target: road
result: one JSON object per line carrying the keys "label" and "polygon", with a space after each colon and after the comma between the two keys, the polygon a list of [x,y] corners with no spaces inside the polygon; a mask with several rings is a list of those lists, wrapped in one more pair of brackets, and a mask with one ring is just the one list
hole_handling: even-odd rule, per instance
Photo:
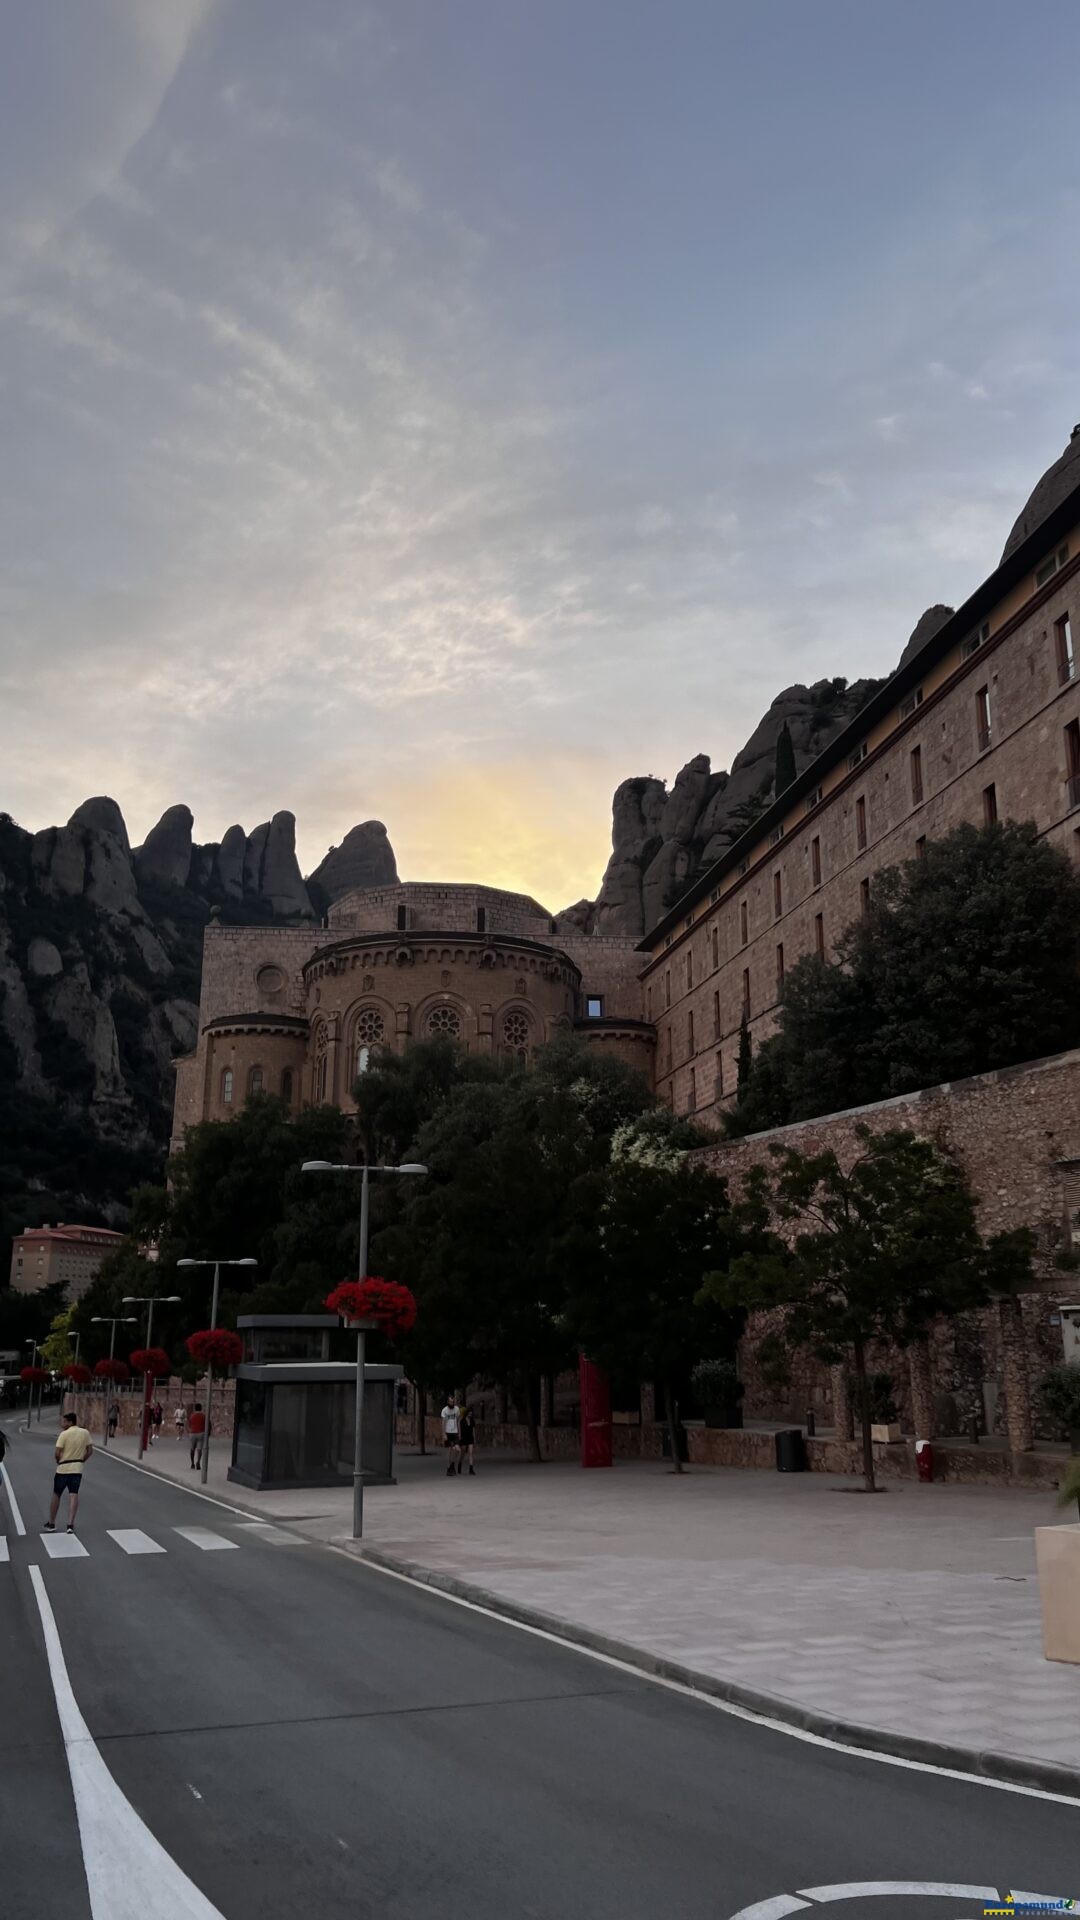
{"label": "road", "polygon": [[[761,1920],[835,1905],[843,1920],[972,1920],[982,1901],[955,1890],[981,1887],[1080,1896],[1080,1807],[873,1760],[781,1733],[357,1564],[349,1558],[99,1455],[88,1465],[76,1558],[50,1558],[40,1531],[51,1472],[51,1433],[18,1434],[11,1418],[6,1466],[26,1534],[18,1534],[7,1490],[0,1500],[0,1705],[0,1910],[7,1920],[250,1920],[413,1919],[451,1912],[476,1919],[723,1920],[768,1901]],[[941,1885],[952,1894],[851,1892],[858,1883]]]}

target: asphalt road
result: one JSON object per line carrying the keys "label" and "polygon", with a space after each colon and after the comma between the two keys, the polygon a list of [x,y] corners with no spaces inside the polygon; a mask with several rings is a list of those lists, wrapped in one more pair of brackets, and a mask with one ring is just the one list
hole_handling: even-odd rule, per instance
{"label": "asphalt road", "polygon": [[[477,1920],[588,1915],[593,1920],[729,1920],[746,1907],[772,1900],[762,1919],[835,1904],[843,1920],[972,1920],[983,1908],[975,1896],[850,1892],[857,1883],[907,1883],[1080,1895],[1080,1807],[929,1774],[799,1741],[358,1565],[325,1547],[251,1527],[245,1516],[99,1455],[88,1466],[76,1559],[50,1559],[40,1532],[50,1482],[52,1433],[21,1435],[7,1419],[9,1475],[27,1532],[17,1536],[8,1496],[0,1496],[7,1559],[0,1558],[0,1911],[6,1920],[127,1920],[223,1916],[223,1920],[412,1920],[450,1912]],[[124,1822],[151,1834],[203,1897],[180,1895],[163,1879],[147,1904],[134,1871],[106,1901],[101,1879],[132,1841]],[[73,1694],[64,1749],[35,1579],[50,1607]],[[839,1888],[829,1899],[795,1900],[798,1890]],[[81,1841],[71,1780],[80,1782]],[[71,1735],[72,1704],[86,1729]]]}

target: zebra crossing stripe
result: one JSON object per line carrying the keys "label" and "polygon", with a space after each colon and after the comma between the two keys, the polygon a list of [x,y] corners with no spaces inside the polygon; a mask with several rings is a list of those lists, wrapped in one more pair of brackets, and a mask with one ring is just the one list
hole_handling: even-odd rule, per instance
{"label": "zebra crossing stripe", "polygon": [[40,1538],[47,1555],[53,1560],[88,1557],[87,1550],[76,1534],[42,1532]]}
{"label": "zebra crossing stripe", "polygon": [[237,1541],[227,1539],[209,1529],[197,1527],[175,1527],[173,1531],[203,1551],[234,1550],[240,1545]]}
{"label": "zebra crossing stripe", "polygon": [[261,1521],[241,1523],[235,1530],[239,1532],[248,1534],[273,1546],[293,1546],[306,1545],[307,1541],[302,1537]]}
{"label": "zebra crossing stripe", "polygon": [[0,1564],[9,1562],[10,1557],[9,1553],[8,1542],[6,1536],[0,1536]]}
{"label": "zebra crossing stripe", "polygon": [[164,1554],[167,1550],[139,1528],[130,1529],[106,1529],[108,1535],[127,1555]]}

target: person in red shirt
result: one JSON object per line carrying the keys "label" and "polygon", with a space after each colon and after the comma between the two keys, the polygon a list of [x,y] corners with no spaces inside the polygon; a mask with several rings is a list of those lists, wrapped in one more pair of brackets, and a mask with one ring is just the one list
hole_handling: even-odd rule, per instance
{"label": "person in red shirt", "polygon": [[202,1402],[195,1402],[187,1425],[190,1439],[190,1468],[195,1469],[201,1462],[206,1430],[206,1416],[202,1409]]}

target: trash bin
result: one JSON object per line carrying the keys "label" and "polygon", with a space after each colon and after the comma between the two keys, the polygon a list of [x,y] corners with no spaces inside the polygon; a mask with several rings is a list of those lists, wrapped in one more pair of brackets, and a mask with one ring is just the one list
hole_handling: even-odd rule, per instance
{"label": "trash bin", "polygon": [[[684,1463],[688,1461],[688,1446],[686,1432],[680,1423],[676,1428],[679,1459]],[[662,1433],[662,1457],[666,1460],[672,1460],[672,1455],[669,1430],[665,1422]]]}
{"label": "trash bin", "polygon": [[805,1471],[807,1467],[806,1450],[801,1429],[780,1430],[775,1435],[776,1469],[780,1472],[798,1472]]}

